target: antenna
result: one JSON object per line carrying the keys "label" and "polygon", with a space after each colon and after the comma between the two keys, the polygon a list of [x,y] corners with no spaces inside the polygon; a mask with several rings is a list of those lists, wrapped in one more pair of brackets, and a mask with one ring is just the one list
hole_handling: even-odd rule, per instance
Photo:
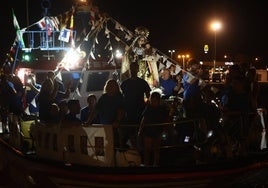
{"label": "antenna", "polygon": [[52,8],[51,7],[51,3],[50,0],[42,0],[41,6],[44,11],[43,16],[48,16],[48,9]]}

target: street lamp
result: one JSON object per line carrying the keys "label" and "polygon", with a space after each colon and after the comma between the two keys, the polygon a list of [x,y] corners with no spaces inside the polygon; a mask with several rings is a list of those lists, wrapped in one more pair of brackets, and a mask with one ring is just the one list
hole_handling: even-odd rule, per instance
{"label": "street lamp", "polygon": [[170,54],[171,60],[173,56],[173,53],[176,51],[174,50],[168,50],[168,51]]}
{"label": "street lamp", "polygon": [[214,70],[215,72],[216,61],[216,57],[217,53],[216,55],[217,49],[216,50],[217,35],[217,31],[221,29],[221,23],[217,21],[216,21],[211,24],[211,28],[214,32]]}
{"label": "street lamp", "polygon": [[183,55],[178,55],[178,58],[181,59],[182,59],[183,65],[183,69],[185,69],[185,59],[187,59],[191,56],[188,54],[181,54]]}

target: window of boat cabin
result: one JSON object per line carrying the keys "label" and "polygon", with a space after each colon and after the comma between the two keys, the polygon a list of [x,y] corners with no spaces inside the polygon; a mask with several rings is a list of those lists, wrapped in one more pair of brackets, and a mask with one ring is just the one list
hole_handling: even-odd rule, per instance
{"label": "window of boat cabin", "polygon": [[87,92],[98,91],[102,91],[106,82],[109,78],[110,72],[108,71],[103,71],[101,72],[91,72],[88,74],[87,81],[87,86],[86,90]]}
{"label": "window of boat cabin", "polygon": [[[81,72],[77,71],[71,71],[69,72],[61,72],[62,82],[63,82],[65,86],[66,84],[67,86],[68,82],[72,81],[71,89],[72,93],[77,87],[77,85],[79,90],[81,86],[81,83],[79,83],[80,75],[81,77]],[[42,84],[43,82],[46,78],[47,74],[47,72],[39,72],[37,73],[36,74],[36,79],[37,83]]]}
{"label": "window of boat cabin", "polygon": [[71,88],[70,88],[72,92],[78,87],[79,91],[80,90],[81,84],[79,81],[81,76],[81,72],[63,72],[62,75],[62,80],[65,86],[66,85],[67,85],[71,80],[72,82]]}

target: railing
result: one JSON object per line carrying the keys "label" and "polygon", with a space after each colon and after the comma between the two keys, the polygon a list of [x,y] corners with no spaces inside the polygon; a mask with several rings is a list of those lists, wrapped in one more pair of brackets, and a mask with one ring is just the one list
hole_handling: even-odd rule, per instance
{"label": "railing", "polygon": [[71,43],[72,43],[70,35],[71,36],[75,42],[76,35],[76,31],[69,30],[68,32],[72,32],[67,36],[69,36],[68,39],[64,40],[60,40],[61,32],[59,31],[49,31],[43,30],[45,31],[20,31],[23,38],[24,44],[25,42],[25,47],[22,48],[22,50],[27,51],[34,50],[32,49],[49,50],[67,50],[71,48]]}
{"label": "railing", "polygon": [[[116,129],[109,125],[102,125],[98,124],[92,125],[64,128],[57,124],[50,125],[48,124],[35,124],[36,131],[36,135],[32,140],[28,134],[30,120],[19,124],[23,127],[18,127],[18,121],[11,117],[9,130],[11,144],[18,148],[22,146],[22,150],[27,152],[27,148],[23,148],[26,141],[31,149],[37,147],[37,154],[42,157],[47,157],[62,161],[62,150],[64,150],[73,161],[69,162],[81,161],[85,164],[96,165],[112,165],[115,161],[115,166],[138,165],[141,158],[140,153],[143,149],[142,134],[138,135],[139,125],[135,124],[121,124]],[[180,162],[184,155],[185,160],[193,162],[201,156],[195,158],[196,153],[205,156],[206,160],[211,159],[216,155],[222,155],[217,157],[229,157],[227,152],[240,155],[244,153],[234,153],[243,149],[253,149],[251,148],[242,148],[251,144],[259,150],[261,134],[263,127],[258,122],[260,119],[257,114],[251,114],[246,116],[239,115],[230,121],[226,121],[222,124],[215,125],[214,129],[208,131],[204,119],[189,119],[181,118],[175,121],[161,124],[145,124],[144,126],[152,128],[162,127],[160,154],[161,165],[174,165]],[[251,140],[249,136],[253,134],[259,135]],[[224,144],[229,144],[229,150]],[[225,138],[231,139],[226,142]],[[99,151],[105,151],[101,154]],[[125,160],[125,164],[121,163]],[[27,126],[26,129],[22,126]],[[210,134],[210,131],[214,133]]]}
{"label": "railing", "polygon": [[[206,125],[204,119],[190,119],[182,118],[175,121],[170,122],[166,123],[156,124],[147,124],[143,125],[152,129],[159,127],[163,128],[162,129],[161,138],[161,149],[174,148],[183,147],[187,146],[191,146],[195,147],[202,144],[206,143],[207,138],[206,135]],[[128,129],[133,131],[131,135],[134,140],[139,140],[142,135],[143,130],[141,128],[141,133],[139,136],[139,125],[122,124],[118,127],[119,137],[118,136],[120,146],[115,148],[118,150],[126,150],[130,147],[136,145],[128,142],[131,140],[124,140],[127,142],[123,143],[122,142],[126,136],[124,134],[124,130]]]}

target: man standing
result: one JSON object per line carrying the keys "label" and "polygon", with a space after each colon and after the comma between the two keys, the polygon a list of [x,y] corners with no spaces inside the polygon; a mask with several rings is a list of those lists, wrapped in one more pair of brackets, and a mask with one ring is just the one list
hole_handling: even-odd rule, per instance
{"label": "man standing", "polygon": [[129,123],[139,123],[141,119],[141,115],[143,111],[146,104],[146,98],[148,99],[149,98],[151,89],[148,83],[143,79],[137,76],[137,74],[139,70],[139,66],[137,62],[132,62],[130,65],[130,71],[131,77],[123,81],[120,86],[124,97],[125,102],[126,118]]}

